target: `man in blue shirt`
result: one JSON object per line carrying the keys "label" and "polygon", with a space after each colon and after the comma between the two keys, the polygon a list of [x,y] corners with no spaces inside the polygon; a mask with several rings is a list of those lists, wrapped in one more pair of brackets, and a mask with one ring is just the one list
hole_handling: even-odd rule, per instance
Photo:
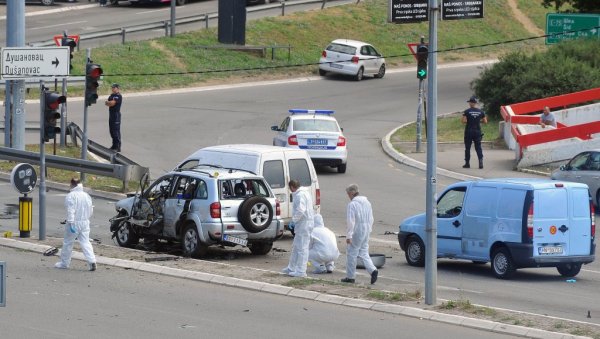
{"label": "man in blue shirt", "polygon": [[556,121],[555,117],[550,111],[549,107],[545,106],[541,115],[539,124],[540,124],[543,129],[547,126],[557,127],[556,126]]}
{"label": "man in blue shirt", "polygon": [[112,139],[112,145],[110,149],[117,152],[121,152],[121,135],[120,131],[121,119],[121,114],[120,110],[122,102],[122,96],[120,93],[120,86],[116,83],[112,85],[112,93],[109,97],[105,102],[105,105],[109,107],[109,129],[110,135]]}
{"label": "man in blue shirt", "polygon": [[476,97],[472,96],[468,101],[470,107],[464,111],[461,119],[463,124],[465,124],[464,138],[465,150],[465,164],[461,167],[466,168],[470,168],[470,154],[471,144],[474,143],[479,162],[479,168],[483,170],[483,154],[481,144],[483,134],[481,131],[481,122],[487,125],[487,118],[484,112],[476,106],[478,102]]}

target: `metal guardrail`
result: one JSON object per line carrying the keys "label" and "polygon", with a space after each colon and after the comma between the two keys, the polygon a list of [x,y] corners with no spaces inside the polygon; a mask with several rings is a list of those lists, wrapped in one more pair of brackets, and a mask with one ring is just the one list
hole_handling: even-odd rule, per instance
{"label": "metal guardrail", "polygon": [[[80,41],[116,36],[120,35],[122,44],[126,42],[126,34],[157,29],[158,28],[164,28],[165,32],[165,36],[169,36],[170,20],[156,22],[111,29],[88,33],[82,33],[78,36]],[[285,7],[304,5],[314,3],[321,3],[321,9],[325,9],[325,5],[333,1],[329,0],[300,0],[298,1],[283,1],[246,9],[247,13],[256,12],[277,8],[281,8],[281,16],[285,16]],[[192,23],[205,22],[205,27],[208,28],[209,20],[214,19],[218,19],[218,13],[205,13],[207,14],[195,15],[181,18],[177,18],[175,24],[180,25],[188,24]],[[46,40],[28,43],[29,46],[36,47],[55,46],[56,44],[54,40]],[[336,2],[350,3],[355,1],[338,1]],[[357,4],[361,0],[356,0]]]}
{"label": "metal guardrail", "polygon": [[[149,172],[149,168],[140,166],[131,160],[120,154],[117,154],[102,146],[92,141],[88,140],[88,150],[110,161],[112,163],[101,163],[93,161],[50,155],[46,155],[45,159],[46,166],[65,170],[116,178],[122,180],[123,184],[123,193],[127,189],[129,181],[134,180],[140,180],[145,173]],[[40,154],[37,152],[23,151],[5,147],[0,147],[0,159],[18,162],[25,162],[36,165],[40,165]],[[73,138],[81,137],[82,133],[80,128],[72,122],[68,127],[70,134]]]}

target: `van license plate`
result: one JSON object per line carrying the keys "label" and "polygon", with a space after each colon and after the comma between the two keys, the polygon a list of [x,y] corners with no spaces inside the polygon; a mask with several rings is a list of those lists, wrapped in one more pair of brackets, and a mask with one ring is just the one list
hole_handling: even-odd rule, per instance
{"label": "van license plate", "polygon": [[307,141],[307,145],[311,146],[312,145],[327,145],[327,139],[308,139]]}
{"label": "van license plate", "polygon": [[225,234],[223,237],[223,240],[229,242],[237,244],[243,246],[247,246],[247,240],[242,238],[237,237]]}
{"label": "van license plate", "polygon": [[544,246],[542,247],[538,247],[538,253],[541,255],[563,254],[563,250],[562,246]]}

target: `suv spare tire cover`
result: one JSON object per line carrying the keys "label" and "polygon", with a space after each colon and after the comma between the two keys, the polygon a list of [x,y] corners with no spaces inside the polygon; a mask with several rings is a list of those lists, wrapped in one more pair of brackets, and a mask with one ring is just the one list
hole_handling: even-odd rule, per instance
{"label": "suv spare tire cover", "polygon": [[238,212],[238,219],[244,228],[251,233],[258,233],[268,228],[272,221],[273,217],[273,209],[270,202],[266,198],[258,196],[253,196],[246,199],[240,206]]}

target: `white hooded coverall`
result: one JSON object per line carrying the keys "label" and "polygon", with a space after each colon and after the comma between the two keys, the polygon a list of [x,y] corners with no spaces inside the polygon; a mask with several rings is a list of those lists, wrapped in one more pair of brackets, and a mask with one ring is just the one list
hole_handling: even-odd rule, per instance
{"label": "white hooded coverall", "polygon": [[314,273],[319,273],[332,272],[334,269],[334,262],[339,256],[339,252],[335,235],[331,230],[324,226],[323,219],[320,214],[315,214],[314,219],[314,227],[311,234],[309,249],[309,259],[314,268]]}
{"label": "white hooded coverall", "polygon": [[70,190],[65,199],[66,216],[65,233],[60,256],[61,261],[57,263],[57,267],[68,268],[70,264],[73,245],[76,238],[79,240],[79,244],[88,264],[96,263],[96,259],[89,238],[90,228],[90,224],[89,220],[93,212],[92,199],[83,189],[82,184],[79,184]]}
{"label": "white hooded coverall", "polygon": [[295,234],[292,246],[292,250],[288,265],[284,270],[288,275],[298,277],[305,277],[308,261],[310,237],[314,224],[314,211],[312,199],[308,187],[301,187],[292,193],[293,203],[293,212],[292,221],[295,225]]}
{"label": "white hooded coverall", "polygon": [[371,204],[365,196],[355,196],[350,202],[347,207],[347,238],[352,240],[351,244],[347,244],[347,265],[346,270],[347,278],[355,279],[357,257],[361,258],[368,273],[370,274],[377,269],[372,262],[369,253],[369,236],[372,230],[372,226],[374,221]]}

